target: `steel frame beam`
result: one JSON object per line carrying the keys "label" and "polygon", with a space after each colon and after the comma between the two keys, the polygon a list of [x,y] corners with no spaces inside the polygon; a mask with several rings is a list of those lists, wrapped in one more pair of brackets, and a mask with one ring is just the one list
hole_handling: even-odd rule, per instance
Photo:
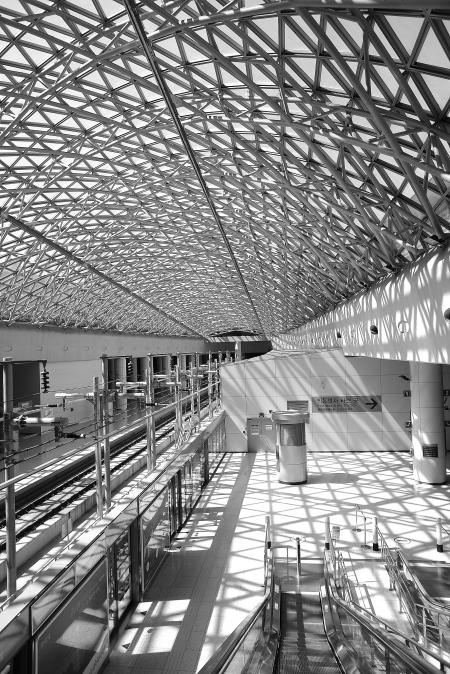
{"label": "steel frame beam", "polygon": [[224,242],[235,270],[261,331],[261,335],[265,337],[265,331],[234,253],[207,184],[203,176],[201,169],[179,116],[170,91],[167,86],[154,53],[148,41],[137,9],[133,0],[124,0],[127,11],[149,64],[152,69],[162,94],[193,169]]}

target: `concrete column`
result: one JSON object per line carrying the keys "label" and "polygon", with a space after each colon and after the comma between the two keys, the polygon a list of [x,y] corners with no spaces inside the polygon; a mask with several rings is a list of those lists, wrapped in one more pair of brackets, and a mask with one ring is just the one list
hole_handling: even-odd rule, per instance
{"label": "concrete column", "polygon": [[242,359],[242,341],[236,341],[235,346],[235,360],[237,361],[241,361]]}
{"label": "concrete column", "polygon": [[165,365],[165,369],[164,373],[166,374],[170,374],[171,370],[171,354],[166,354],[165,358],[166,360]]}
{"label": "concrete column", "polygon": [[[127,382],[126,361],[126,357],[117,357],[115,360],[115,369],[116,381]],[[127,401],[125,397],[119,397],[117,405],[119,411],[125,411],[127,408]]]}
{"label": "concrete column", "polygon": [[129,377],[129,380],[133,382],[136,382],[137,380],[137,359],[136,357],[132,357],[131,360],[132,366],[132,370],[131,377]]}
{"label": "concrete column", "polygon": [[178,355],[178,363],[180,370],[185,371],[186,369],[186,354],[180,353]]}
{"label": "concrete column", "polygon": [[[137,380],[140,381],[145,381],[145,374],[147,366],[147,359],[144,357],[140,357],[138,358],[137,359]],[[152,358],[152,365],[154,361],[153,355]]]}
{"label": "concrete column", "polygon": [[433,484],[443,484],[446,480],[445,433],[444,422],[443,399],[442,365],[411,362],[410,366],[411,378],[411,407],[413,458],[413,478],[419,482]]}

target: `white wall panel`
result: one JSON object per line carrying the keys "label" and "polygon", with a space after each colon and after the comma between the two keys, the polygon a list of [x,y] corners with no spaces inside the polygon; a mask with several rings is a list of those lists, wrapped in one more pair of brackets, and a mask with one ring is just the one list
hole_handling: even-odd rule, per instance
{"label": "white wall panel", "polygon": [[349,433],[362,432],[362,433],[367,432],[377,431],[381,432],[383,429],[383,417],[381,413],[350,412],[346,414],[347,418],[347,429]]}
{"label": "white wall panel", "polygon": [[322,433],[315,433],[312,442],[312,446],[307,447],[313,451],[339,452],[348,451],[348,433]]}
{"label": "white wall panel", "polygon": [[114,356],[124,355],[143,356],[149,353],[183,353],[206,352],[206,342],[200,339],[179,337],[158,337],[84,330],[66,330],[55,328],[38,328],[25,325],[21,326],[0,324],[0,357],[10,357],[14,360],[37,360],[44,359],[54,362],[90,361],[99,358],[103,354]]}
{"label": "white wall panel", "polygon": [[356,396],[379,395],[381,392],[381,377],[376,375],[352,376],[347,375],[346,386],[346,394],[350,396]]}
{"label": "white wall panel", "polygon": [[361,451],[384,451],[385,447],[383,443],[383,433],[380,431],[371,431],[370,433],[366,432],[352,432],[347,434],[347,445],[348,451],[356,452]]}
{"label": "white wall panel", "polygon": [[[450,362],[450,322],[444,318],[444,312],[450,308],[450,247],[447,245],[425,256],[396,275],[392,275],[349,301],[341,304],[333,311],[290,332],[271,339],[275,349],[290,349],[322,347],[340,347],[346,355],[368,356],[373,358],[444,364]],[[378,336],[370,333],[370,324],[376,324],[379,330]],[[342,335],[337,339],[337,331]]]}
{"label": "white wall panel", "polygon": [[[394,369],[386,368],[381,376],[382,362],[365,357],[346,358],[339,349],[330,352],[321,351],[314,354],[286,353],[245,361],[245,381],[242,377],[242,364],[233,364],[223,371],[223,396],[225,408],[234,420],[234,433],[246,427],[246,418],[258,416],[261,412],[269,416],[269,410],[285,409],[288,400],[308,400],[311,414],[306,430],[307,443],[311,451],[349,451],[383,450],[383,432],[394,433],[389,439],[389,449],[399,445],[403,450],[410,445],[409,433],[404,424],[410,417],[410,398],[403,397],[403,390],[409,389],[409,383],[399,378],[397,372],[409,372],[409,364],[396,365]],[[311,397],[328,397],[365,396],[382,395],[382,410],[375,412],[312,412]],[[236,396],[238,386],[242,386],[242,396]],[[233,374],[233,367],[239,368],[239,374]]]}
{"label": "white wall panel", "polygon": [[403,432],[387,431],[383,431],[383,445],[386,450],[393,451],[409,451],[412,445],[411,435],[407,433]]}
{"label": "white wall panel", "polygon": [[311,397],[332,396],[346,396],[346,381],[344,376],[340,376],[340,377],[332,375],[328,376],[323,375],[319,377],[312,376],[310,380],[311,388]]}

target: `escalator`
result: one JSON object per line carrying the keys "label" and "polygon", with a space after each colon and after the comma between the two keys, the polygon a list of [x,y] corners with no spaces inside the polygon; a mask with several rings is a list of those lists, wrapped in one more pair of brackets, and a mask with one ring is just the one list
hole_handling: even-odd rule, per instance
{"label": "escalator", "polygon": [[320,599],[320,587],[323,582],[323,565],[321,561],[313,561],[308,563],[303,561],[302,569],[301,582],[290,589],[282,587],[280,602],[280,632],[279,651],[276,671],[280,674],[291,674],[299,672],[313,672],[319,674],[331,674],[341,672],[327,639],[324,630],[322,609]]}
{"label": "escalator", "polygon": [[283,578],[275,575],[269,535],[265,547],[265,594],[260,602],[225,641],[214,655],[197,674],[333,674],[338,671],[347,674],[435,674],[450,671],[450,659],[436,650],[399,632],[340,595],[335,584],[333,552],[325,551],[324,560],[304,561],[300,578],[289,577]]}

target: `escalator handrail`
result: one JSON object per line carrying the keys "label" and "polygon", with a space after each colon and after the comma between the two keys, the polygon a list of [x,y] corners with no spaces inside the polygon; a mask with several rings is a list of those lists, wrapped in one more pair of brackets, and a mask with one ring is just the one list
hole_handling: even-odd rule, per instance
{"label": "escalator handrail", "polygon": [[224,671],[231,659],[245,639],[257,620],[273,597],[275,583],[273,558],[270,543],[268,546],[266,542],[271,540],[270,533],[267,537],[268,528],[266,522],[266,538],[264,556],[265,574],[264,583],[265,591],[264,595],[255,608],[247,615],[224,641],[213,655],[196,674],[219,674]]}
{"label": "escalator handrail", "polygon": [[[342,598],[335,592],[331,578],[333,577],[329,570],[329,559],[330,555],[325,550],[324,559],[324,568],[325,580],[327,591],[335,604],[341,608],[387,650],[391,651],[407,665],[411,674],[434,674],[441,671],[418,656],[405,645],[397,642],[397,637],[390,639],[388,635],[383,630],[352,607],[350,603]],[[425,652],[431,657],[443,664],[448,664],[440,656],[419,644],[413,640],[409,639],[410,643],[414,644],[421,651]]]}
{"label": "escalator handrail", "polygon": [[393,627],[389,624],[363,607],[352,601],[344,600],[358,612],[362,613],[367,615],[367,619],[374,625],[379,624],[381,628],[394,637],[405,642],[406,647],[410,644],[420,652],[418,653],[425,653],[431,657],[438,660],[445,666],[450,667],[450,660],[445,659],[442,655],[438,654],[434,651],[416,640],[416,639],[405,634]]}
{"label": "escalator handrail", "polygon": [[[439,603],[437,600],[429,595],[418,578],[416,574],[412,569],[407,558],[401,549],[397,548],[396,553],[400,558],[402,563],[406,568],[423,600],[423,605],[427,608],[437,611],[441,614],[450,619],[450,609],[447,605]],[[420,606],[421,605],[416,602],[415,603]]]}
{"label": "escalator handrail", "polygon": [[197,674],[218,674],[222,671],[241,644],[266,606],[272,595],[272,586],[270,585],[262,600],[241,622],[229,636],[225,640],[221,645],[216,652]]}

